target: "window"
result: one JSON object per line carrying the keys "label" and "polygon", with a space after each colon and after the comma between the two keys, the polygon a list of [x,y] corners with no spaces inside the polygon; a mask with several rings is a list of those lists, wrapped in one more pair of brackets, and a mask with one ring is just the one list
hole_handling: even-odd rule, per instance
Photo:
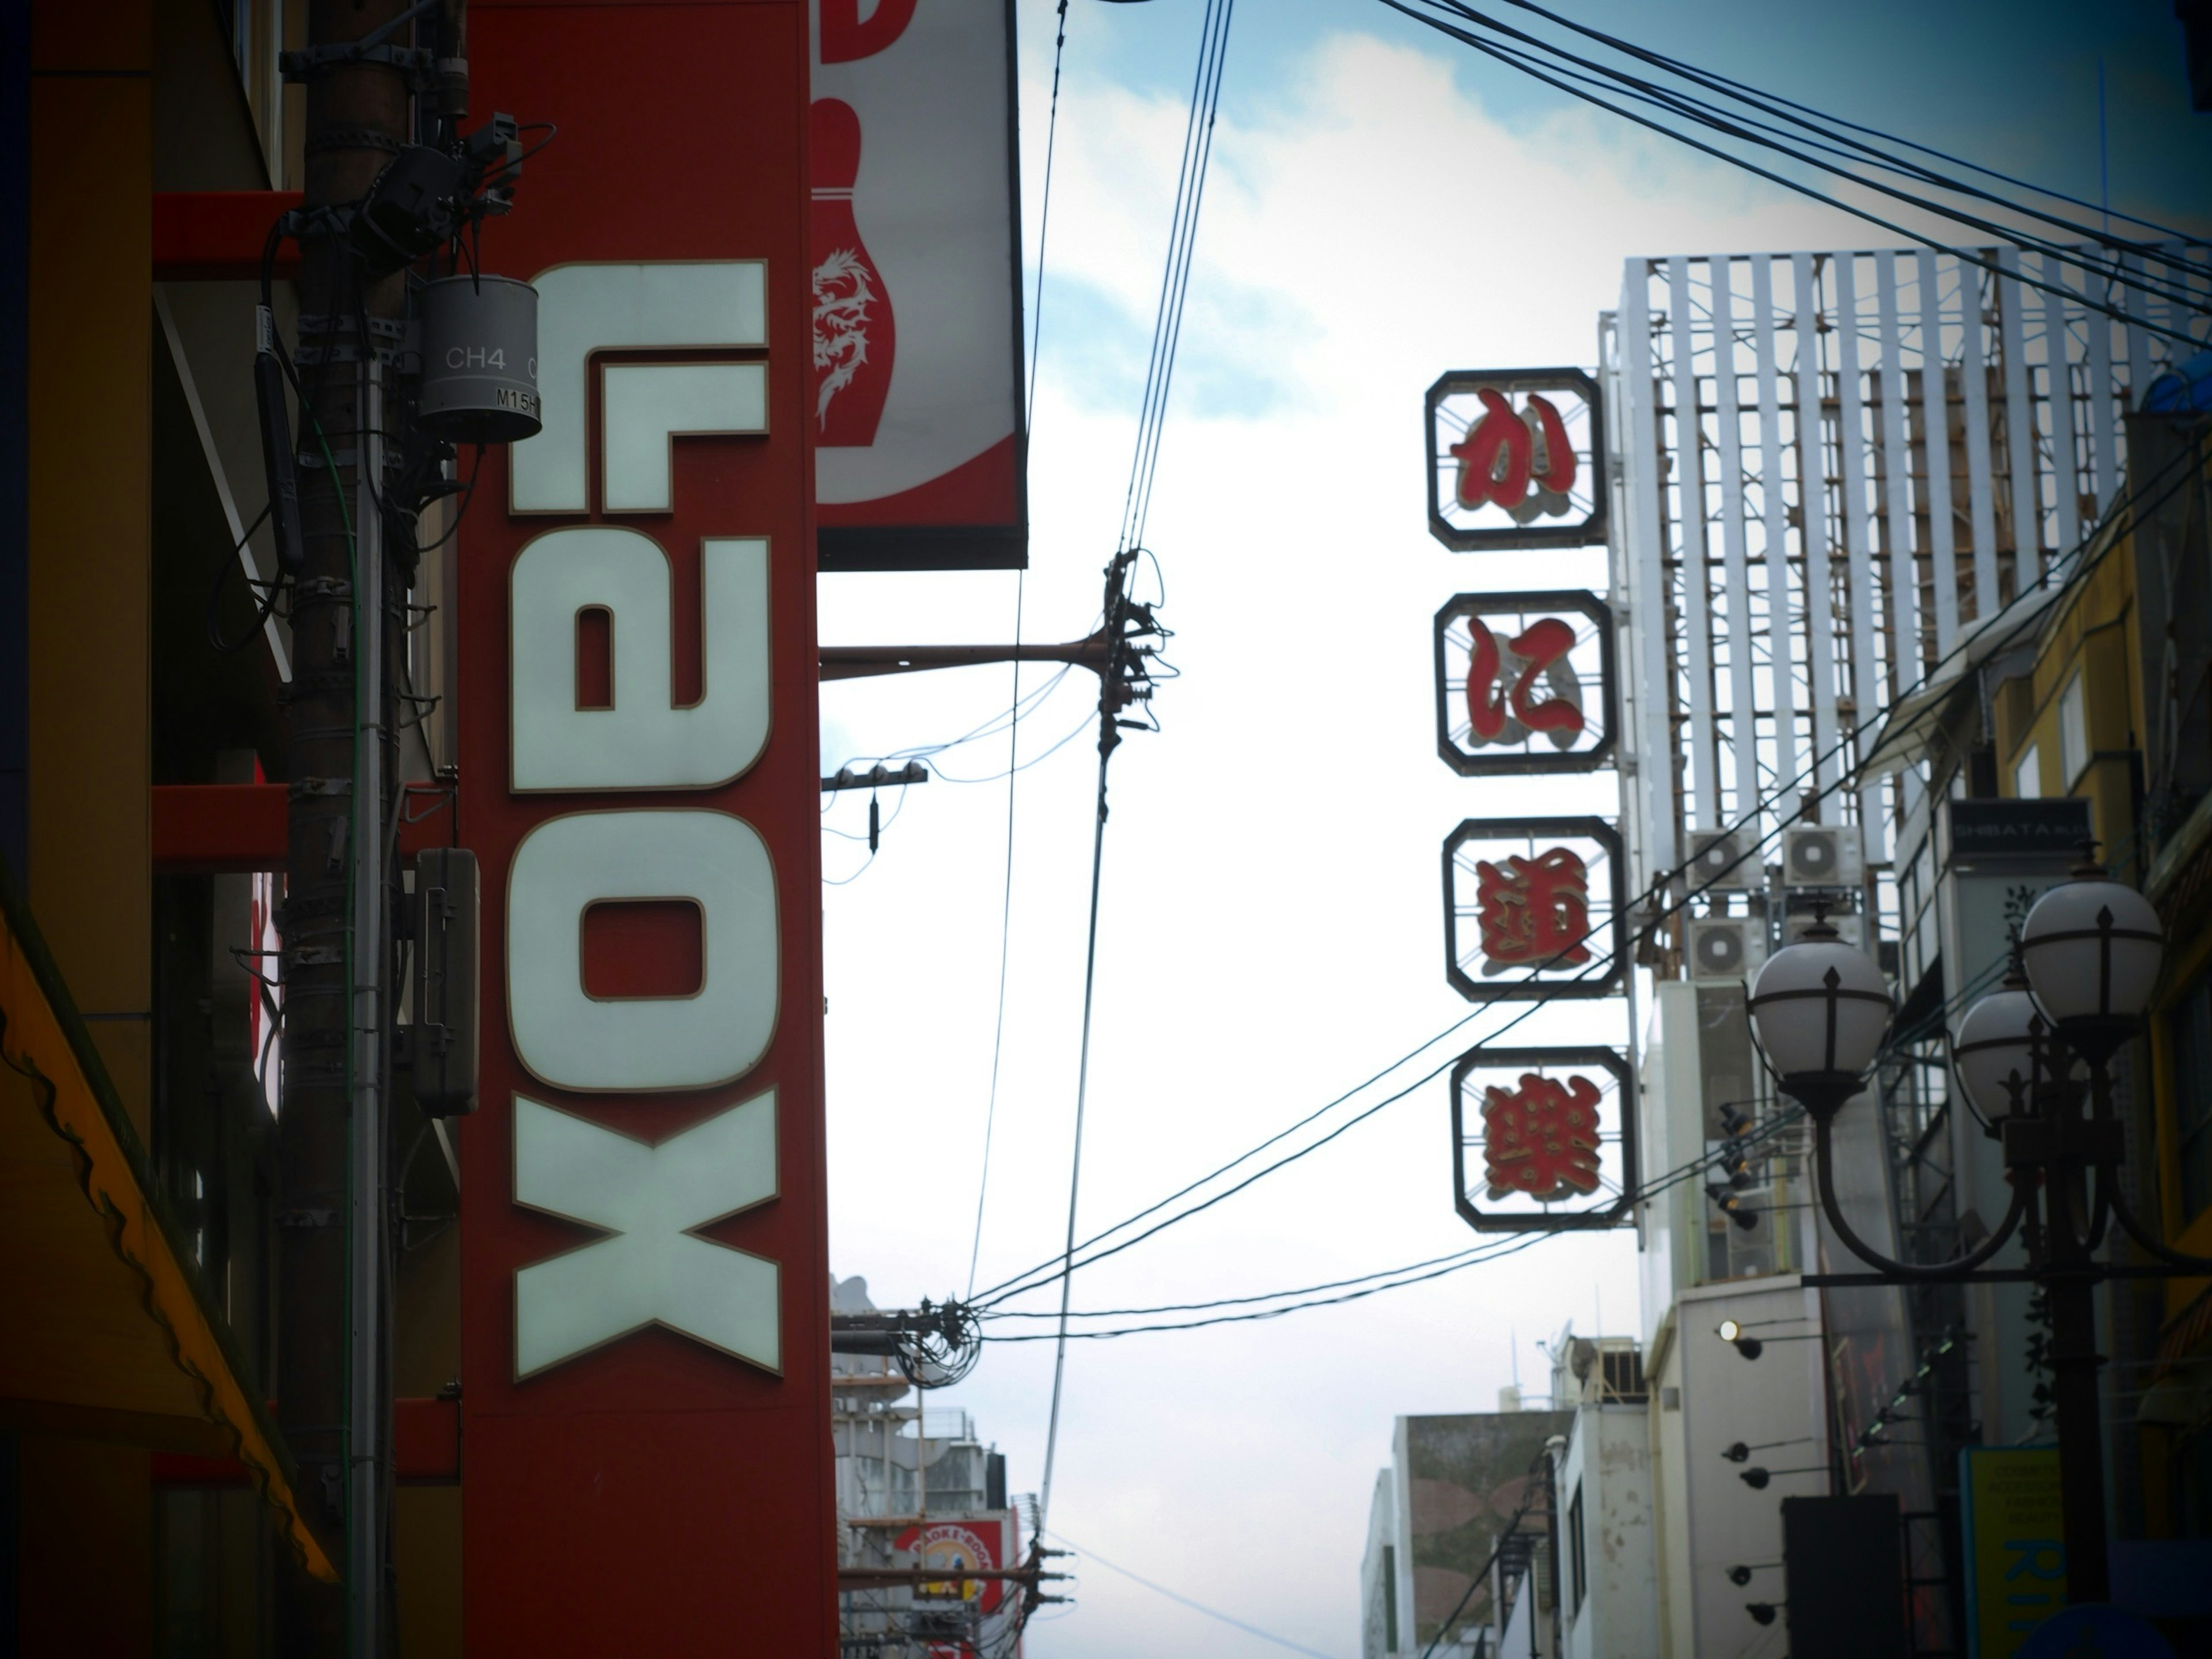
{"label": "window", "polygon": [[1397,1583],[1395,1546],[1385,1544],[1382,1550],[1382,1581],[1385,1631],[1385,1652],[1395,1655],[1399,1649],[1398,1610],[1396,1596]]}
{"label": "window", "polygon": [[1584,1510],[1582,1482],[1577,1481],[1569,1508],[1567,1521],[1570,1560],[1570,1616],[1577,1615],[1586,1594],[1586,1560],[1584,1540]]}
{"label": "window", "polygon": [[2078,671],[2062,691],[2059,701],[2059,730],[2063,787],[2071,790],[2089,761],[2090,752],[2087,726],[2086,702],[2082,676]]}
{"label": "window", "polygon": [[2212,1204],[2212,969],[2197,975],[2169,1016],[2178,1159],[2182,1201],[2179,1222],[2185,1226]]}
{"label": "window", "polygon": [[2015,768],[2014,775],[2015,795],[2021,799],[2039,798],[2043,793],[2041,782],[2039,746],[2031,743],[2023,752]]}

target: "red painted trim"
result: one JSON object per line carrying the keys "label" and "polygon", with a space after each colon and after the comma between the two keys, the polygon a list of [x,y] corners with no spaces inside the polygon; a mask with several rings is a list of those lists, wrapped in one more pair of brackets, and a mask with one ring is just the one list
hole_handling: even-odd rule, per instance
{"label": "red painted trim", "polygon": [[1020,519],[1016,440],[1011,434],[960,465],[907,491],[861,501],[822,504],[817,507],[817,521],[824,527],[1017,525]]}
{"label": "red painted trim", "polygon": [[[158,281],[258,279],[265,238],[278,216],[301,206],[304,196],[295,191],[222,191],[215,192],[156,192],[152,198],[153,276]],[[279,252],[276,275],[289,278],[298,273],[297,246],[288,242]]]}
{"label": "red painted trim", "polygon": [[[458,1398],[402,1398],[394,1402],[394,1468],[397,1480],[405,1484],[433,1484],[456,1481],[460,1475],[460,1413]],[[156,1451],[151,1456],[151,1481],[155,1487],[243,1488],[251,1483],[245,1464],[232,1457]]]}
{"label": "red painted trim", "polygon": [[[283,783],[155,786],[152,790],[151,824],[154,872],[165,875],[254,872],[284,869],[288,848],[288,789]],[[404,861],[427,847],[450,845],[453,841],[449,792],[442,788],[410,785],[399,831],[399,850]]]}
{"label": "red painted trim", "polygon": [[397,1479],[405,1482],[437,1482],[459,1480],[461,1472],[461,1420],[459,1398],[403,1398],[395,1401],[394,1435],[394,1460]]}
{"label": "red painted trim", "polygon": [[285,785],[264,784],[155,786],[152,791],[152,839],[155,872],[159,874],[236,873],[284,868],[287,855],[288,805]]}
{"label": "red painted trim", "polygon": [[157,1451],[151,1454],[150,1470],[151,1484],[155,1487],[229,1488],[247,1486],[251,1480],[246,1466],[236,1458]]}

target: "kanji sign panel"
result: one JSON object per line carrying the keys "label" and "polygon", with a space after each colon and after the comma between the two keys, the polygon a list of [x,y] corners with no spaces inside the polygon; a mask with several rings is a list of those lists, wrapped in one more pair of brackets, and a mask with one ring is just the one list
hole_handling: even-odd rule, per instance
{"label": "kanji sign panel", "polygon": [[1447,838],[1443,854],[1448,979],[1470,1001],[1604,996],[1621,982],[1625,958],[1618,935],[1626,905],[1620,838],[1612,827],[1595,817],[1466,820]]}
{"label": "kanji sign panel", "polygon": [[1609,763],[1615,747],[1613,682],[1616,644],[1611,610],[1605,601],[1585,590],[1457,595],[1436,613],[1434,645],[1438,751],[1461,776],[1480,776],[1591,771]]}
{"label": "kanji sign panel", "polygon": [[1477,1048],[1462,1054],[1452,1073],[1452,1119],[1456,1208],[1471,1226],[1480,1231],[1537,1231],[1601,1228],[1620,1224],[1630,1217],[1639,1178],[1632,1068],[1617,1051],[1602,1048]]}
{"label": "kanji sign panel", "polygon": [[1576,368],[1448,372],[1428,389],[1425,403],[1430,527],[1434,537],[1455,550],[1576,547],[1605,541],[1607,495],[1601,398],[1594,378]]}
{"label": "kanji sign panel", "polygon": [[1014,568],[1026,563],[1018,193],[1012,0],[815,0],[811,131],[811,374],[807,398],[814,441],[821,568],[826,570]]}

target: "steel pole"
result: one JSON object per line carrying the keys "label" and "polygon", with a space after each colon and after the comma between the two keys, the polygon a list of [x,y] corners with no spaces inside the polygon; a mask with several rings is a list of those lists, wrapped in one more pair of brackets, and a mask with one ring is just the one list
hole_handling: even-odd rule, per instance
{"label": "steel pole", "polygon": [[[2104,1454],[2099,1373],[2106,1358],[2099,1352],[2094,1294],[2095,1267],[2091,1258],[2097,1199],[2089,1192],[2090,1170],[2078,1154],[2057,1160],[2046,1170],[2047,1248],[2052,1273],[2044,1280],[2051,1311],[2053,1405],[2059,1448],[2069,1603],[2104,1602],[2110,1597]],[[2101,1123],[2111,1121],[2109,1059],[2100,1055],[2088,1061],[2094,1118]],[[2049,1109],[2062,1133],[2080,1129],[2078,1091],[2054,1088]]]}
{"label": "steel pole", "polygon": [[2068,1599],[2069,1603],[2101,1602],[2109,1599],[2102,1432],[2099,1401],[2099,1370],[2105,1360],[2097,1351],[2094,1285],[2085,1274],[2069,1273],[2046,1279],[2052,1322],[2051,1366],[2060,1461]]}
{"label": "steel pole", "polygon": [[356,834],[353,846],[351,1036],[347,1559],[349,1649],[356,1659],[381,1659],[384,1652],[385,1492],[388,1422],[385,1302],[386,1241],[385,1070],[387,1059],[384,987],[387,963],[386,873],[386,573],[376,484],[383,474],[383,391],[374,339],[359,340],[360,422],[356,489],[359,688],[355,744]]}
{"label": "steel pole", "polygon": [[[382,961],[359,935],[357,909],[363,843],[379,840],[381,795],[356,792],[362,723],[386,724],[376,702],[359,699],[379,676],[361,657],[362,637],[383,599],[356,567],[379,520],[362,459],[370,427],[362,365],[374,346],[360,337],[362,317],[397,317],[404,297],[397,278],[365,285],[337,222],[317,216],[302,234],[298,432],[304,563],[290,589],[294,673],[285,690],[289,846],[282,921],[283,1003],[277,1182],[276,1410],[299,1468],[303,1509],[350,1583],[327,1586],[282,1569],[276,1587],[274,1648],[289,1659],[339,1659],[358,1635],[347,1591],[380,1595],[381,1574],[362,1575],[349,1514],[355,1494],[357,1257],[356,1172],[381,1160],[364,1152],[354,1091],[363,1056],[356,1033],[356,980]],[[368,57],[319,63],[306,80],[305,198],[310,210],[356,202],[409,134],[409,88],[398,65]],[[310,0],[307,27],[310,48],[343,47],[398,18],[404,0]],[[381,1524],[366,1534],[380,1552]]]}

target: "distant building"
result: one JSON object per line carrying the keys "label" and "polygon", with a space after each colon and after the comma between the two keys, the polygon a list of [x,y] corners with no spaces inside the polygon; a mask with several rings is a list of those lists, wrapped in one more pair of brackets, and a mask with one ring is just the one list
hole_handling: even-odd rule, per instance
{"label": "distant building", "polygon": [[[1363,1659],[1388,1659],[1432,1650],[1432,1659],[1497,1659],[1507,1653],[1548,1656],[1558,1571],[1552,1540],[1551,1466],[1572,1417],[1565,1412],[1509,1410],[1495,1413],[1397,1418],[1390,1466],[1378,1474],[1362,1572]],[[1507,1649],[1505,1637],[1526,1630],[1536,1632],[1537,1645]]]}
{"label": "distant building", "polygon": [[1553,1403],[1573,1413],[1566,1448],[1556,1460],[1553,1503],[1558,1537],[1558,1617],[1561,1659],[1640,1659],[1650,1653],[1659,1622],[1657,1507],[1650,1445],[1649,1403],[1638,1350],[1633,1339],[1567,1337],[1559,1346],[1553,1387]]}
{"label": "distant building", "polygon": [[[1005,1569],[1017,1565],[1021,1547],[1019,1516],[1008,1504],[1004,1455],[979,1439],[972,1418],[956,1406],[934,1408],[890,1357],[832,1354],[831,1398],[837,1491],[842,1652],[845,1659],[1011,1659],[1019,1592],[1001,1580],[932,1584],[917,1575],[931,1567]],[[833,1281],[832,1311],[836,1314],[876,1313],[863,1277]],[[878,1584],[854,1586],[852,1574],[884,1574]]]}

